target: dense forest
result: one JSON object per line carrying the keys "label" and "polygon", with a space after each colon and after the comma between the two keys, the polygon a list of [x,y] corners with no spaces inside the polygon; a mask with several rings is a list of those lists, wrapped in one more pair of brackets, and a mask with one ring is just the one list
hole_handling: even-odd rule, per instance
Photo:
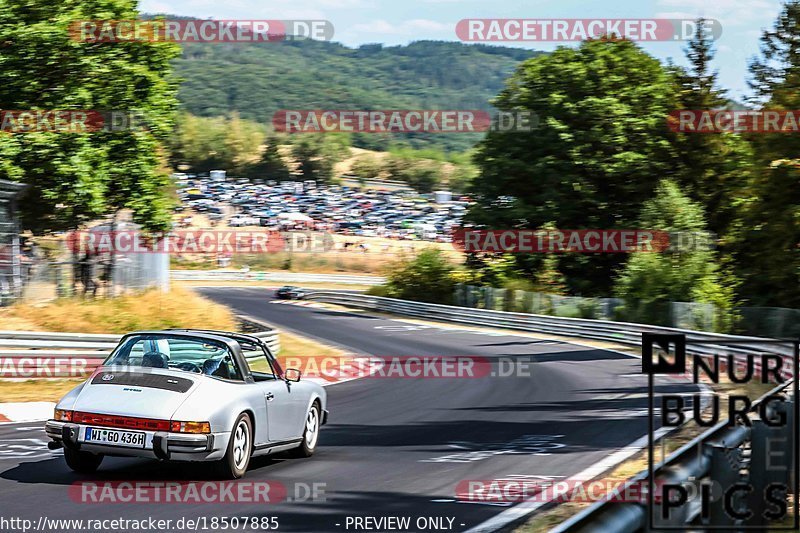
{"label": "dense forest", "polygon": [[[200,43],[183,44],[181,57],[175,61],[175,70],[182,80],[178,96],[183,109],[194,115],[204,117],[228,116],[235,111],[243,119],[270,125],[274,111],[281,109],[491,109],[490,100],[500,92],[504,81],[521,61],[537,56],[540,52],[503,47],[464,44],[451,42],[419,41],[406,46],[363,45],[354,49],[337,43],[305,40],[291,40],[271,43],[212,44]],[[354,134],[353,146],[384,150],[401,139],[416,147],[429,147],[432,143],[449,150],[464,150],[474,145],[484,134],[458,134],[448,135],[396,135]]]}

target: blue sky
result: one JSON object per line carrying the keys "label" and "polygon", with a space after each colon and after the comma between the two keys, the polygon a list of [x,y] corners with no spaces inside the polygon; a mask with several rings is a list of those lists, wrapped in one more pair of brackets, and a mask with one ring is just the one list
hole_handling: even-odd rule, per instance
{"label": "blue sky", "polygon": [[[762,30],[771,27],[783,3],[779,0],[622,0],[607,1],[587,0],[255,0],[140,0],[140,10],[149,13],[164,13],[220,19],[323,19],[331,21],[335,28],[334,40],[352,46],[368,43],[403,44],[419,39],[456,40],[455,25],[460,19],[469,18],[694,18],[702,16],[719,20],[724,30],[718,42],[715,68],[719,71],[720,81],[732,97],[740,99],[749,93],[746,82],[748,60],[758,53],[758,40]],[[671,57],[677,64],[684,64],[683,44],[672,42],[642,43],[648,52],[663,60]],[[560,43],[524,43],[526,49],[553,50]],[[572,47],[576,43],[564,43]]]}

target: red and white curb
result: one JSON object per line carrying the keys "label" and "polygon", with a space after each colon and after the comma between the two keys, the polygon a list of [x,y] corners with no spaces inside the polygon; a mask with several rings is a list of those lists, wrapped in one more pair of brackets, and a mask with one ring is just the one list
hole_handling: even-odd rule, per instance
{"label": "red and white curb", "polygon": [[322,376],[307,377],[303,378],[324,387],[363,378],[368,377],[376,373],[385,364],[383,360],[377,357],[360,356],[349,359],[342,359],[338,368],[331,369],[327,368]]}

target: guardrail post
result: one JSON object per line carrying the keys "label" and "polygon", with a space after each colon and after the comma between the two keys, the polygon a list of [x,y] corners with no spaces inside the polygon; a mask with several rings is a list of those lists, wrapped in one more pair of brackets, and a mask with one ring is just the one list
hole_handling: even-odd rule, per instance
{"label": "guardrail post", "polygon": [[788,456],[787,462],[788,464],[787,472],[788,494],[794,494],[794,489],[799,466],[795,462],[794,450],[798,443],[797,441],[800,437],[799,429],[794,414],[794,403],[796,399],[793,394],[790,394],[782,405],[786,416],[786,426],[787,430],[786,435],[787,439],[785,452]]}
{"label": "guardrail post", "polygon": [[[761,525],[766,523],[764,512],[768,510],[768,504],[765,498],[769,486],[773,483],[788,487],[790,482],[790,474],[793,461],[793,449],[790,414],[791,409],[787,409],[787,402],[774,402],[769,404],[767,414],[770,420],[785,416],[786,423],[779,426],[772,427],[760,420],[753,421],[752,435],[750,445],[750,462],[749,467],[751,491],[748,499],[749,509],[753,514],[752,518],[747,521],[748,525]],[[780,493],[784,500],[786,494]]]}
{"label": "guardrail post", "polygon": [[469,285],[471,286],[467,286],[467,298],[466,307],[473,308],[478,308],[478,290],[476,287]]}
{"label": "guardrail post", "polygon": [[464,307],[466,303],[466,286],[460,283],[455,286],[454,290],[453,299],[453,303],[455,306]]}
{"label": "guardrail post", "polygon": [[[740,447],[742,439],[736,437],[729,432],[722,438],[704,443],[704,452],[710,459],[708,479],[713,481],[711,499],[709,506],[709,520],[699,522],[706,525],[713,524],[715,527],[734,524],[734,520],[725,509],[725,500],[723,492],[737,483],[746,481],[743,477],[741,472],[745,466],[745,459]],[[747,498],[734,499],[732,503],[738,511],[744,511],[747,506]],[[749,429],[739,426],[734,431],[750,433]]]}

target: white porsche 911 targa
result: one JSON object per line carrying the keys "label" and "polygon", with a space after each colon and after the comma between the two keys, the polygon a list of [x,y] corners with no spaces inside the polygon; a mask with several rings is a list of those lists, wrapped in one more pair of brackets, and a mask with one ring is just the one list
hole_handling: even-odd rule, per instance
{"label": "white porsche 911 targa", "polygon": [[318,384],[301,379],[298,369],[282,369],[262,339],[250,335],[204,330],[167,330],[130,333],[122,338],[119,345],[89,379],[71,391],[58,402],[53,418],[44,426],[52,448],[63,447],[67,466],[78,472],[93,472],[106,456],[131,456],[176,461],[215,461],[219,476],[229,479],[243,477],[251,457],[289,450],[299,457],[310,457],[316,449],[320,428],[328,419],[326,391]]}

